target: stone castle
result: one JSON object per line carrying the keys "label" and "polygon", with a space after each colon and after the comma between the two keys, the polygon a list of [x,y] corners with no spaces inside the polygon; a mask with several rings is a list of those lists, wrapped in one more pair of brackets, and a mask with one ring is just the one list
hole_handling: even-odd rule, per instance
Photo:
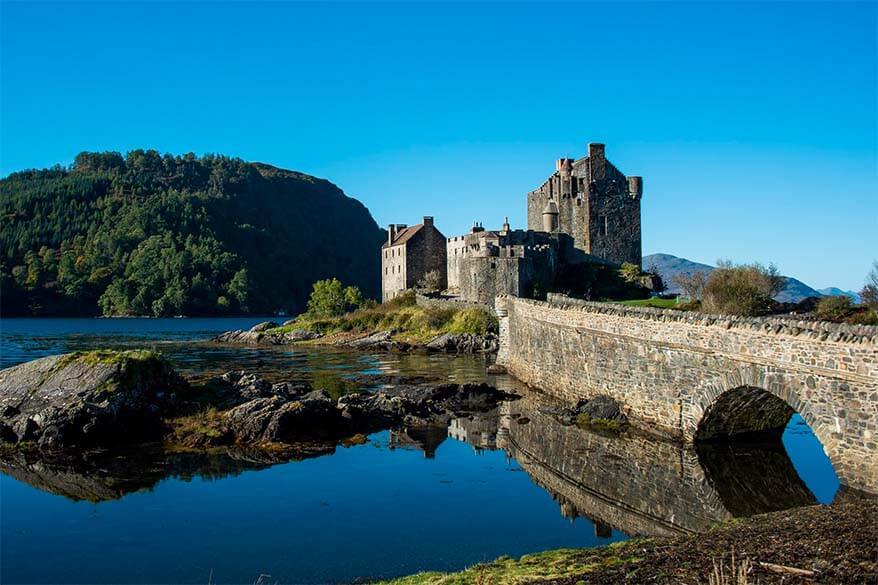
{"label": "stone castle", "polygon": [[433,224],[433,217],[425,217],[422,224],[410,227],[400,224],[390,224],[388,231],[388,241],[382,248],[382,297],[386,301],[417,285],[431,271],[438,271],[442,289],[463,301],[493,306],[495,296],[503,294],[519,297],[539,296],[549,290],[561,270],[570,265],[586,262],[620,264],[629,262],[639,266],[641,262],[641,236],[640,201],[642,194],[642,178],[638,176],[627,177],[606,159],[604,144],[590,143],[587,156],[577,160],[566,158],[556,160],[556,170],[539,188],[527,194],[527,230],[513,230],[507,220],[499,230],[487,230],[477,222],[468,234],[445,238]]}

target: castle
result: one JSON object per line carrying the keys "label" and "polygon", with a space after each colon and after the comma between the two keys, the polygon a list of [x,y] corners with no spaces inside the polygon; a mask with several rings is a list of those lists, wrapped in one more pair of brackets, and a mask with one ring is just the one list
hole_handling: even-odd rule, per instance
{"label": "castle", "polygon": [[643,185],[642,177],[636,176],[625,177],[605,156],[605,144],[589,143],[587,156],[577,160],[563,158],[556,161],[556,170],[540,187],[527,195],[528,229],[569,234],[574,240],[574,246],[585,253],[619,265],[628,262],[641,266],[641,236],[640,203]]}
{"label": "castle", "polygon": [[467,302],[492,305],[497,294],[525,297],[539,296],[550,289],[564,267],[587,262],[621,265],[626,262],[641,266],[641,235],[640,204],[643,182],[640,176],[627,177],[606,159],[604,144],[589,143],[587,156],[576,160],[565,158],[557,160],[555,172],[537,189],[527,194],[527,230],[512,230],[507,219],[500,230],[487,230],[477,222],[468,234],[444,239],[441,247],[436,240],[442,235],[433,225],[432,218],[424,218],[424,224],[410,228],[395,223],[389,227],[389,238],[382,251],[383,299],[387,300],[412,287],[430,270],[439,270],[447,293]]}

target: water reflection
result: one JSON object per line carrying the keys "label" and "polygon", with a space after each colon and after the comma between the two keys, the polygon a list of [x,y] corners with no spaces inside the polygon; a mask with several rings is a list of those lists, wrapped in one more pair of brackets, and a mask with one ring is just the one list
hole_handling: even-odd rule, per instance
{"label": "water reflection", "polygon": [[799,476],[782,443],[755,445],[704,445],[692,450],[636,432],[616,436],[596,433],[560,424],[552,415],[546,397],[528,393],[521,400],[505,403],[494,413],[453,420],[448,430],[449,436],[470,443],[477,450],[499,448],[516,461],[534,482],[552,494],[565,518],[585,517],[594,522],[598,532],[612,527],[630,535],[668,535],[709,530],[714,524],[731,518],[769,512],[816,503],[816,498]]}
{"label": "water reflection", "polygon": [[[426,458],[435,458],[440,445],[449,438],[471,445],[476,453],[486,450],[502,450],[557,501],[564,518],[586,517],[600,527],[612,527],[630,535],[663,535],[705,531],[723,520],[817,503],[814,495],[800,478],[782,444],[747,445],[701,445],[692,450],[633,431],[619,436],[599,434],[559,423],[550,413],[551,402],[544,396],[526,392],[521,400],[506,402],[492,412],[455,419],[446,427],[403,427],[390,430],[388,449],[419,449]],[[211,453],[169,453],[158,448],[122,453],[87,453],[50,458],[21,453],[0,457],[0,472],[45,491],[77,500],[99,501],[120,498],[131,492],[148,489],[167,477],[216,479],[299,459],[333,454],[336,445],[309,444],[283,456],[250,449],[234,449]]]}

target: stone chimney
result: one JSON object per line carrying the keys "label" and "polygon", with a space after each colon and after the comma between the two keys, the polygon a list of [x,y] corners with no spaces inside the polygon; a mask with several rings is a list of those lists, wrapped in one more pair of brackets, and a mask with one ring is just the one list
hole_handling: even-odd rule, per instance
{"label": "stone chimney", "polygon": [[602,143],[588,143],[588,151],[590,175],[590,180],[600,180],[605,178],[606,174],[605,169],[606,165],[605,150],[605,145]]}
{"label": "stone chimney", "polygon": [[638,200],[642,197],[643,189],[643,181],[642,177],[638,176],[629,176],[627,178],[629,194],[631,195],[633,199]]}
{"label": "stone chimney", "polygon": [[398,234],[400,230],[405,228],[408,226],[405,224],[389,224],[388,229],[388,245],[392,245]]}
{"label": "stone chimney", "polygon": [[423,219],[423,225],[426,226],[433,226],[434,224],[434,217],[432,216],[424,216]]}

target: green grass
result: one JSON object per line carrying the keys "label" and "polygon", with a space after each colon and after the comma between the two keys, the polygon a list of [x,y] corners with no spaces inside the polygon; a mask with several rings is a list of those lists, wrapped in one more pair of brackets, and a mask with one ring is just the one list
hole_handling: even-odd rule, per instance
{"label": "green grass", "polygon": [[334,318],[312,318],[306,313],[299,316],[287,325],[269,330],[268,333],[284,333],[296,330],[305,330],[324,334],[347,333],[367,334],[382,331],[393,331],[397,339],[412,342],[425,342],[443,333],[484,335],[489,332],[496,331],[498,326],[497,319],[485,310],[470,308],[463,309],[453,308],[423,307],[416,305],[414,294],[404,294],[389,302],[365,308]]}
{"label": "green grass", "polygon": [[650,299],[642,299],[622,301],[611,301],[614,302],[630,306],[645,307],[668,309],[674,309],[679,308],[676,299],[648,298]]}
{"label": "green grass", "polygon": [[517,560],[509,557],[501,557],[492,562],[479,564],[459,572],[452,573],[426,572],[379,583],[382,585],[512,585],[537,582],[550,579],[583,577],[588,574],[620,563],[637,562],[636,557],[623,557],[618,554],[620,547],[613,545],[596,549],[597,554],[584,555],[581,549],[560,549],[526,555]]}

